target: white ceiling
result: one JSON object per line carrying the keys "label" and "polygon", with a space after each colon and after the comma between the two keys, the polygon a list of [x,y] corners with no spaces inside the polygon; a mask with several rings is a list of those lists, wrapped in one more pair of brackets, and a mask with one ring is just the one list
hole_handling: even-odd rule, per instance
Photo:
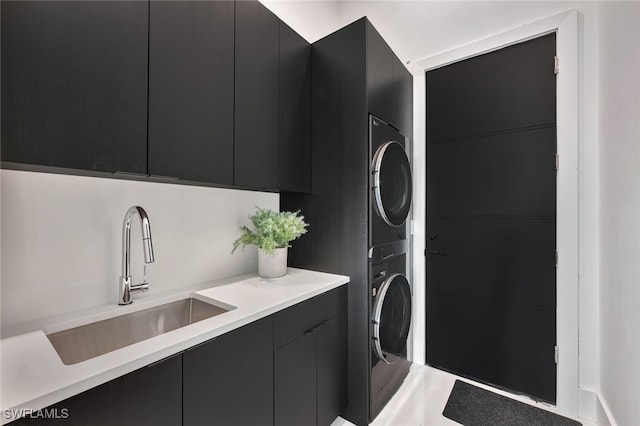
{"label": "white ceiling", "polygon": [[492,35],[570,9],[590,9],[595,7],[595,2],[545,1],[438,1],[417,0],[413,1],[399,0],[374,1],[368,0],[329,0],[325,1],[309,0],[262,0],[262,2],[309,41],[312,42],[363,16],[367,16],[403,62],[418,60]]}

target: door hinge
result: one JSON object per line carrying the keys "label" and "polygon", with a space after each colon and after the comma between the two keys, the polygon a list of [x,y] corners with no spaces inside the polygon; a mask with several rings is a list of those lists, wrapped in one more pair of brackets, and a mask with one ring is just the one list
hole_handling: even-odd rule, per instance
{"label": "door hinge", "polygon": [[554,348],[554,358],[555,364],[558,364],[559,362],[559,347],[556,345]]}
{"label": "door hinge", "polygon": [[559,70],[559,60],[558,56],[554,56],[554,74],[558,74]]}
{"label": "door hinge", "polygon": [[558,266],[558,259],[559,257],[557,249],[555,252],[555,266]]}
{"label": "door hinge", "polygon": [[555,155],[555,170],[558,171],[559,169],[559,155],[557,152]]}

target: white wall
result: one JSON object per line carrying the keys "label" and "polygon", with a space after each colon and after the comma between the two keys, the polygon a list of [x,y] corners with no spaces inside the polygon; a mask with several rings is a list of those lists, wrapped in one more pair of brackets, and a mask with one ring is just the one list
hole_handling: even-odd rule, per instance
{"label": "white wall", "polygon": [[[116,302],[118,295],[117,285],[121,270],[122,223],[125,212],[132,205],[141,205],[149,214],[156,261],[147,266],[147,276],[151,287],[150,292],[159,292],[197,284],[215,279],[257,270],[256,250],[252,247],[231,255],[232,243],[239,235],[239,226],[248,222],[247,218],[257,206],[278,209],[279,198],[278,194],[179,185],[6,170],[1,170],[1,319],[3,328],[19,323],[49,316]],[[132,236],[132,267],[134,278],[138,283],[142,276],[142,252],[140,226],[135,221]]]}
{"label": "white wall", "polygon": [[601,395],[618,425],[638,424],[640,413],[638,386],[640,382],[640,2],[604,2],[599,5],[600,33],[600,108],[601,214],[602,218],[601,235],[601,287],[600,291],[601,339]]}

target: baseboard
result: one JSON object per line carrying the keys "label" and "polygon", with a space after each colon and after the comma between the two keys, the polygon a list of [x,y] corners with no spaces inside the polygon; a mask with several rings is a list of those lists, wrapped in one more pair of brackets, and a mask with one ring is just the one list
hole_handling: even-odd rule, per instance
{"label": "baseboard", "polygon": [[597,418],[597,404],[598,396],[596,392],[586,389],[580,388],[578,392],[578,417],[595,423]]}
{"label": "baseboard", "polygon": [[603,396],[598,393],[597,396],[597,408],[596,406],[597,414],[597,426],[617,426],[617,423],[614,418]]}

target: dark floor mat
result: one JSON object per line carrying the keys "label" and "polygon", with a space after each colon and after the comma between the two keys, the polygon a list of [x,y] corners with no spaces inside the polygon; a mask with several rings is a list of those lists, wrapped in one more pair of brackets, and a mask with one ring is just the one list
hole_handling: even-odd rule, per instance
{"label": "dark floor mat", "polygon": [[456,380],[442,415],[465,426],[577,426],[582,424],[576,421],[494,393],[459,380]]}

